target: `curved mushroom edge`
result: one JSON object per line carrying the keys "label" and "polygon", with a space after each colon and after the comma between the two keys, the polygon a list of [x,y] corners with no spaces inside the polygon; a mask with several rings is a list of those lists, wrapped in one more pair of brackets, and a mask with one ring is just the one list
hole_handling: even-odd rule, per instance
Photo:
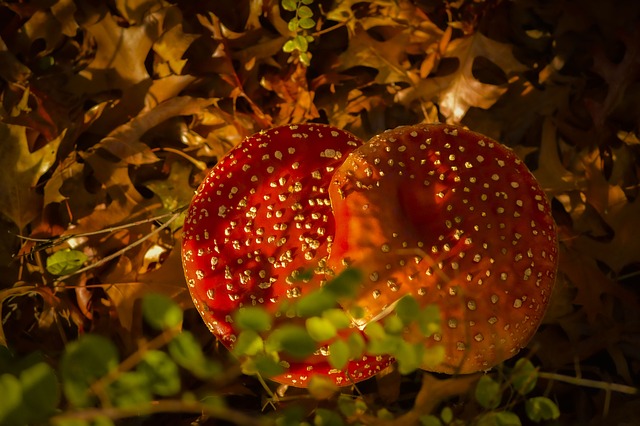
{"label": "curved mushroom edge", "polygon": [[[328,262],[328,266],[338,271],[346,265],[358,268],[367,277],[357,298],[344,304],[345,310],[355,305],[367,308],[361,326],[385,313],[402,295],[411,294],[422,306],[437,304],[443,317],[442,331],[425,340],[425,346],[443,345],[446,353],[445,362],[429,370],[447,373],[468,373],[487,369],[514,355],[529,342],[541,322],[554,286],[558,260],[558,242],[549,202],[532,174],[510,149],[485,136],[456,126],[441,124],[422,124],[386,131],[352,152],[335,173],[329,190],[336,226],[335,236]],[[415,329],[405,332],[406,340],[412,341],[422,337]]]}

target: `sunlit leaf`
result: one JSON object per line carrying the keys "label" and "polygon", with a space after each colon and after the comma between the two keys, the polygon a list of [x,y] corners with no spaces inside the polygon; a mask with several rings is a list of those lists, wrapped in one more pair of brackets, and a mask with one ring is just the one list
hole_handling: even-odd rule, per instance
{"label": "sunlit leaf", "polygon": [[295,11],[297,6],[297,4],[296,0],[282,0],[281,4],[283,8],[284,9],[288,11]]}
{"label": "sunlit leaf", "polygon": [[558,407],[553,401],[546,397],[534,397],[527,400],[525,404],[525,407],[527,415],[532,421],[539,422],[545,420],[551,420],[559,418],[560,414],[560,411]]}
{"label": "sunlit leaf", "polygon": [[313,375],[309,381],[308,391],[314,398],[319,400],[331,398],[339,389],[336,385],[333,380],[326,376],[322,375]]}
{"label": "sunlit leaf", "polygon": [[335,327],[332,322],[325,318],[319,317],[312,317],[305,320],[305,325],[308,333],[310,337],[316,341],[321,342],[328,340],[336,336],[337,332]]}
{"label": "sunlit leaf", "polygon": [[16,410],[18,410],[23,400],[22,389],[20,382],[16,377],[10,374],[0,375],[0,395],[4,395],[0,400],[0,424],[4,424],[15,415]]}
{"label": "sunlit leaf", "polygon": [[263,351],[264,349],[264,343],[262,338],[258,333],[253,330],[245,330],[240,332],[238,336],[233,349],[233,353],[237,356],[253,356]]}
{"label": "sunlit leaf", "polygon": [[48,272],[54,275],[64,275],[72,273],[80,269],[88,258],[83,252],[76,250],[66,249],[55,252],[46,259],[46,267]]}
{"label": "sunlit leaf", "polygon": [[348,344],[342,340],[337,340],[329,345],[329,357],[328,355],[329,362],[333,368],[340,370],[346,367],[350,357],[351,353],[350,348]]}

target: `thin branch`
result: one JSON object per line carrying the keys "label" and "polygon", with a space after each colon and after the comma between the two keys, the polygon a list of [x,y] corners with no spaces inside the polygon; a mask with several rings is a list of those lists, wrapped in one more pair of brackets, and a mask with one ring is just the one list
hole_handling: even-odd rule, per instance
{"label": "thin branch", "polygon": [[106,228],[99,230],[81,233],[64,235],[53,238],[35,238],[17,234],[16,236],[20,239],[27,241],[42,243],[42,246],[34,248],[30,253],[25,253],[23,256],[52,246],[61,244],[66,241],[73,238],[87,237],[107,233],[109,233],[139,225],[157,221],[170,216],[178,215],[184,211],[188,206],[184,205],[171,212],[133,222]]}
{"label": "thin branch", "polygon": [[64,424],[70,420],[81,420],[88,421],[106,417],[113,420],[138,417],[158,413],[187,413],[202,414],[227,421],[233,424],[248,426],[264,426],[273,424],[272,420],[263,416],[259,417],[248,415],[226,407],[221,407],[208,405],[199,401],[171,400],[160,400],[150,402],[145,405],[141,404],[137,404],[133,407],[123,407],[95,408],[72,412],[68,412],[55,416],[50,419],[51,425]]}
{"label": "thin branch", "polygon": [[60,282],[78,274],[97,267],[123,254],[127,251],[141,244],[148,239],[166,228],[180,216],[181,212],[179,213],[174,213],[174,216],[172,217],[159,227],[143,237],[118,251],[111,254],[94,263],[91,264],[72,273],[58,278],[54,280],[54,283]]}
{"label": "thin branch", "polygon": [[638,394],[638,388],[620,384],[605,382],[577,377],[562,375],[554,373],[542,372],[538,372],[538,377],[549,380],[556,381],[587,387],[604,390],[608,392],[617,392],[632,395]]}

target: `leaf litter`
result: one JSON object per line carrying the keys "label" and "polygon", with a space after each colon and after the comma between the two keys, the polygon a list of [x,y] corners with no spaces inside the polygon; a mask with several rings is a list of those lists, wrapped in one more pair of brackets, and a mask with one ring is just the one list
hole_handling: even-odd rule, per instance
{"label": "leaf litter", "polygon": [[[316,1],[310,67],[281,50],[291,34],[286,25],[291,16],[274,1],[224,1],[209,11],[205,3],[155,1],[79,3],[60,0],[44,3],[3,3],[0,7],[0,94],[0,166],[0,229],[3,233],[0,342],[24,354],[40,339],[40,350],[52,353],[84,331],[99,331],[113,336],[130,351],[142,334],[140,300],[148,292],[161,292],[191,309],[179,259],[180,226],[161,227],[170,216],[185,206],[209,167],[246,136],[274,125],[310,121],[328,122],[365,138],[398,125],[437,120],[464,125],[509,144],[531,168],[552,200],[561,238],[561,275],[552,306],[528,353],[542,370],[639,386],[640,207],[638,181],[640,114],[639,7],[636,1],[617,5],[589,0],[581,8],[567,2],[546,3],[535,0],[486,2]],[[608,414],[622,419],[640,404],[636,398],[560,386],[553,388],[567,422],[583,422]],[[85,271],[59,279],[46,270],[47,259],[70,249],[83,255]],[[412,379],[394,375],[383,378],[395,392],[383,393],[387,406],[403,401]],[[451,382],[452,395],[468,393],[471,385]],[[577,401],[595,408],[587,414],[570,411]],[[431,407],[440,402],[421,392],[418,397]],[[404,418],[428,413],[415,406]],[[376,391],[365,391],[366,400],[375,405]],[[240,385],[241,393],[261,392]]]}

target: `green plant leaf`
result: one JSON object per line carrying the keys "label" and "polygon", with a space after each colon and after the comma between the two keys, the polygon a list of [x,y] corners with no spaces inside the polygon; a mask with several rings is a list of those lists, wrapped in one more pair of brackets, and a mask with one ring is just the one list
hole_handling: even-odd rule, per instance
{"label": "green plant leaf", "polygon": [[376,412],[376,416],[377,418],[382,420],[391,421],[395,419],[395,418],[392,412],[385,408],[381,408]]}
{"label": "green plant leaf", "polygon": [[445,357],[445,349],[443,345],[434,345],[436,346],[426,347],[425,348],[422,355],[422,362],[421,367],[428,370],[432,368],[437,366],[443,362]]}
{"label": "green plant leaf", "polygon": [[242,308],[237,311],[234,316],[234,321],[237,327],[242,330],[252,330],[258,332],[263,332],[269,330],[272,325],[272,317],[265,309],[258,307],[245,307],[247,308]]}
{"label": "green plant leaf", "polygon": [[298,8],[297,13],[298,17],[303,19],[306,18],[310,18],[313,16],[313,12],[310,7],[307,6],[307,5],[303,5]]}
{"label": "green plant leaf", "polygon": [[316,24],[316,21],[311,18],[303,18],[298,21],[298,23],[299,27],[308,30],[314,28]]}
{"label": "green plant leaf", "polygon": [[350,326],[351,320],[347,314],[341,309],[327,309],[322,312],[322,318],[327,320],[338,330],[346,329]]}
{"label": "green plant leaf", "polygon": [[296,33],[299,27],[299,22],[298,18],[293,17],[287,24],[289,31]]}
{"label": "green plant leaf", "polygon": [[539,422],[545,420],[551,420],[559,418],[560,414],[560,411],[558,407],[553,401],[546,397],[535,397],[528,399],[525,403],[525,408],[528,418],[535,422]]}
{"label": "green plant leaf", "polygon": [[314,426],[342,426],[345,424],[343,419],[338,413],[331,410],[322,408],[318,408],[315,415],[314,420]]}
{"label": "green plant leaf", "polygon": [[352,359],[356,359],[362,356],[363,353],[366,346],[366,342],[360,333],[351,333],[347,339],[346,343],[348,344],[349,348],[349,357]]}
{"label": "green plant leaf", "polygon": [[441,332],[440,331],[441,318],[439,306],[432,304],[423,308],[420,312],[417,319],[420,329],[422,333],[425,337],[429,337],[435,333]]}
{"label": "green plant leaf", "polygon": [[521,422],[518,416],[514,413],[506,411],[502,411],[500,412],[491,412],[481,415],[478,419],[476,426],[521,426]]}
{"label": "green plant leaf", "polygon": [[395,310],[396,315],[400,318],[404,325],[408,325],[414,321],[418,320],[420,313],[420,307],[417,301],[412,296],[408,295],[401,298],[396,305]]}
{"label": "green plant leaf", "polygon": [[19,377],[22,388],[24,417],[28,423],[38,423],[45,420],[54,413],[60,402],[61,396],[60,388],[57,377],[53,369],[46,363],[40,362],[22,371]]}
{"label": "green plant leaf", "polygon": [[170,356],[164,352],[156,350],[152,350],[145,353],[143,359],[137,368],[137,371],[146,376],[149,383],[151,392],[157,395],[166,396],[176,395],[180,390],[181,384],[178,366]]}
{"label": "green plant leaf", "polygon": [[297,1],[295,0],[282,0],[281,4],[282,4],[283,9],[287,10],[288,11],[296,11],[297,5]]}
{"label": "green plant leaf", "polygon": [[318,342],[323,342],[329,340],[337,335],[337,331],[335,327],[332,322],[325,318],[321,317],[312,317],[306,319],[305,323],[306,329],[310,337],[314,340]]}
{"label": "green plant leaf", "polygon": [[83,252],[76,250],[66,249],[55,252],[46,259],[46,268],[49,273],[57,276],[70,274],[80,269],[88,258]]}
{"label": "green plant leaf", "polygon": [[311,396],[318,400],[325,400],[331,398],[338,391],[338,387],[332,379],[327,376],[320,374],[316,374],[310,378],[308,385],[308,391]]}
{"label": "green plant leaf", "polygon": [[285,325],[276,329],[270,334],[265,343],[265,348],[267,352],[278,352],[283,351],[294,358],[299,359],[303,359],[312,354],[317,348],[317,344],[309,335],[305,328],[295,325]]}
{"label": "green plant leaf", "polygon": [[272,377],[284,373],[286,369],[281,365],[277,361],[271,357],[266,355],[259,355],[251,359],[255,372],[258,373],[264,377]]}
{"label": "green plant leaf", "polygon": [[386,332],[384,328],[380,323],[376,322],[372,322],[367,324],[364,330],[365,334],[372,340],[378,340],[382,339],[386,337]]}
{"label": "green plant leaf", "polygon": [[297,406],[291,406],[279,410],[279,414],[275,420],[275,426],[300,426],[305,416],[305,411],[303,407]]}
{"label": "green plant leaf", "polygon": [[244,330],[239,334],[234,346],[233,351],[234,355],[239,357],[246,356],[254,356],[264,351],[264,343],[262,338],[256,331],[252,330]]}
{"label": "green plant leaf", "polygon": [[303,297],[296,303],[296,311],[298,316],[305,317],[318,316],[322,315],[324,311],[329,310],[335,307],[337,303],[337,300],[334,294],[323,289],[314,291]]}
{"label": "green plant leaf", "polygon": [[[327,283],[323,288],[324,289],[332,294],[337,298],[351,298],[355,296],[358,290],[358,288],[362,280],[362,275],[359,270],[352,268],[347,268],[336,277]],[[305,40],[305,46],[306,44],[306,38]]]}
{"label": "green plant leaf", "polygon": [[297,49],[297,47],[293,40],[288,40],[283,46],[282,50],[286,53],[290,53]]}
{"label": "green plant leaf", "polygon": [[172,299],[164,295],[156,293],[150,293],[145,295],[142,301],[142,310],[145,321],[154,328],[160,330],[178,326],[183,321],[183,311]]}
{"label": "green plant leaf", "polygon": [[402,319],[395,315],[390,315],[385,318],[384,323],[384,328],[387,334],[398,335],[402,334],[405,327]]}
{"label": "green plant leaf", "polygon": [[341,370],[346,367],[350,357],[350,347],[345,341],[341,340],[337,340],[329,345],[329,354],[328,359],[331,366],[336,369]]}
{"label": "green plant leaf", "polygon": [[392,354],[395,357],[398,364],[398,370],[402,375],[408,374],[416,370],[420,367],[422,360],[422,354],[424,347],[421,343],[414,345],[403,340],[399,340],[396,348]]}
{"label": "green plant leaf", "polygon": [[387,335],[382,339],[370,340],[367,347],[367,352],[373,355],[387,355],[385,354],[395,355],[400,349],[402,342],[404,342],[402,336],[398,335]]}
{"label": "green plant leaf", "polygon": [[191,333],[187,331],[183,331],[168,343],[168,351],[172,358],[182,367],[189,371],[195,376],[201,379],[206,379],[213,378],[221,374],[222,370],[221,366],[216,362],[210,360],[205,357],[199,344]]}
{"label": "green plant leaf", "polygon": [[516,391],[522,395],[526,395],[534,389],[537,382],[538,372],[530,360],[523,358],[517,361],[511,373],[510,379],[512,384]]}
{"label": "green plant leaf", "polygon": [[445,424],[450,424],[453,420],[453,410],[448,406],[446,406],[441,410],[440,417]]}
{"label": "green plant leaf", "polygon": [[134,407],[146,404],[151,401],[152,397],[151,387],[147,375],[138,371],[129,371],[120,374],[116,380],[109,386],[108,391],[112,404],[118,407]]}
{"label": "green plant leaf", "polygon": [[85,334],[75,341],[68,344],[61,360],[60,370],[64,393],[70,403],[77,407],[86,407],[94,404],[95,398],[90,392],[89,388],[91,384],[117,367],[119,363],[119,356],[115,345],[108,339],[102,336],[91,334]]}
{"label": "green plant leaf", "polygon": [[425,415],[427,416],[422,416],[419,418],[420,424],[422,426],[442,426],[442,423],[439,418],[433,415]]}
{"label": "green plant leaf", "polygon": [[10,374],[4,374],[0,376],[0,396],[0,424],[11,424],[10,421],[23,402],[22,387],[19,380],[14,376]]}
{"label": "green plant leaf", "polygon": [[475,398],[482,407],[489,409],[494,409],[499,406],[502,397],[502,393],[500,388],[500,384],[495,381],[489,376],[485,375],[480,378],[476,386],[475,393]]}

